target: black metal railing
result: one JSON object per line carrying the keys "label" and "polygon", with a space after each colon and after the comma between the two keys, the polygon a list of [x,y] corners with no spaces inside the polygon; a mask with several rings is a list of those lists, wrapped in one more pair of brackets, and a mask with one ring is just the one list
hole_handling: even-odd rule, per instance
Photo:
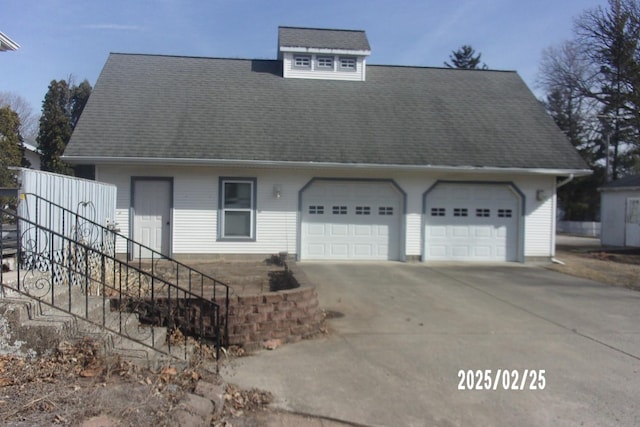
{"label": "black metal railing", "polygon": [[[91,202],[79,202],[77,208],[78,213],[32,193],[21,193],[20,198],[20,212],[25,212],[21,216],[26,217],[41,225],[58,231],[65,235],[69,232],[74,240],[88,244],[93,247],[99,248],[107,254],[119,258],[124,257],[129,264],[150,274],[152,282],[156,278],[172,283],[178,288],[221,304],[221,316],[222,346],[228,346],[228,321],[230,286],[186,264],[172,258],[148,246],[142,244],[120,233],[114,222],[106,226],[95,221],[96,209]],[[23,237],[36,247],[40,244],[38,234]]]}
{"label": "black metal railing", "polygon": [[[113,333],[159,352],[175,356],[183,352],[186,358],[190,345],[188,337],[193,337],[199,344],[210,343],[214,345],[218,354],[228,336],[228,286],[177,261],[166,257],[118,233],[111,227],[105,227],[63,207],[34,195],[25,195],[37,199],[35,211],[26,218],[12,211],[0,209],[0,213],[5,220],[0,223],[0,231],[3,235],[6,227],[15,229],[17,246],[5,247],[5,239],[0,240],[0,256],[13,251],[18,263],[14,273],[16,280],[12,283],[0,276],[2,287],[9,286],[15,291],[29,296],[46,305],[62,310]],[[141,246],[152,258],[118,257],[115,251],[118,239],[125,241],[127,248]],[[220,291],[215,288],[222,288],[225,297],[224,314],[216,300]],[[48,218],[41,218],[43,205]],[[213,296],[209,299],[204,297],[207,290]],[[4,276],[10,273],[0,272]]]}

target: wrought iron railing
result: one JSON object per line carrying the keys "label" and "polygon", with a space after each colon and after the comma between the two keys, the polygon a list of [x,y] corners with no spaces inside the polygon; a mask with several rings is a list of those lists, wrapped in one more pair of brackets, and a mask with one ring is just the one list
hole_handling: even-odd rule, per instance
{"label": "wrought iron railing", "polygon": [[[184,263],[167,256],[120,233],[115,223],[104,225],[98,223],[90,217],[95,217],[95,207],[92,202],[80,202],[76,208],[77,212],[71,210],[33,193],[20,193],[19,214],[39,224],[70,236],[75,240],[85,243],[119,259],[123,256],[131,266],[135,266],[140,270],[149,273],[152,278],[157,278],[171,283],[180,289],[221,304],[222,346],[228,346],[228,321],[230,286]],[[28,241],[37,248],[41,244],[38,233],[23,234],[22,239]],[[116,253],[117,248],[125,248],[122,254]]]}
{"label": "wrought iron railing", "polygon": [[[175,356],[183,352],[186,357],[190,344],[187,337],[177,341],[176,336],[192,336],[199,343],[213,343],[218,353],[228,337],[227,325],[229,288],[223,283],[127,238],[110,227],[105,227],[70,210],[34,195],[20,196],[36,198],[35,210],[28,218],[0,208],[1,215],[17,229],[17,244],[13,249],[19,265],[15,273],[17,279],[11,287],[15,291],[36,299],[41,303],[62,310],[113,333],[159,352]],[[128,253],[125,260],[115,253],[116,239],[124,239],[128,248],[143,250],[152,256],[148,259],[137,258]],[[224,313],[216,301],[224,290]],[[0,255],[9,250],[1,240]],[[9,282],[0,276],[2,287]],[[0,221],[0,233],[4,227]],[[47,218],[41,218],[45,211]]]}

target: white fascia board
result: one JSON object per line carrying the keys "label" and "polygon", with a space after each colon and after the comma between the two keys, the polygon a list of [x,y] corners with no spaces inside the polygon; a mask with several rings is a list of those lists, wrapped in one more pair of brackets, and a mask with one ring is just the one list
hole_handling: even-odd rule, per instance
{"label": "white fascia board", "polygon": [[20,48],[19,44],[12,40],[7,36],[4,33],[0,32],[0,51],[14,51]]}
{"label": "white fascia board", "polygon": [[613,187],[605,188],[599,187],[597,190],[600,192],[614,192],[635,191],[640,191],[640,187],[639,186],[635,186],[633,187]]}
{"label": "white fascia board", "polygon": [[281,52],[304,53],[329,54],[342,55],[346,55],[367,56],[371,54],[371,50],[354,50],[340,49],[318,48],[296,47],[281,47],[280,50]]}
{"label": "white fascia board", "polygon": [[76,164],[139,164],[179,166],[184,165],[222,166],[259,168],[281,168],[354,169],[390,170],[401,171],[424,171],[465,173],[511,174],[545,175],[558,176],[587,176],[594,172],[589,169],[556,169],[534,168],[511,168],[489,167],[457,166],[413,165],[390,165],[355,163],[309,162],[246,160],[207,159],[187,158],[158,158],[136,157],[100,157],[62,156],[62,160]]}

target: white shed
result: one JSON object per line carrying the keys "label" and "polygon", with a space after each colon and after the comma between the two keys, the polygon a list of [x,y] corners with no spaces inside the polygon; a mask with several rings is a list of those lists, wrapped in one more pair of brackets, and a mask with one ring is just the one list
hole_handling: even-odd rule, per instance
{"label": "white shed", "polygon": [[623,178],[609,183],[600,188],[601,194],[601,241],[602,245],[621,246],[640,247],[640,175],[636,175]]}

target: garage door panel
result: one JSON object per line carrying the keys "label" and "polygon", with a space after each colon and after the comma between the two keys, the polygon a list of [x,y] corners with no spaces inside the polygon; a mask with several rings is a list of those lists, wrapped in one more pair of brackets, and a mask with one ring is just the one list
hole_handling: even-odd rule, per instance
{"label": "garage door panel", "polygon": [[519,224],[519,198],[508,185],[498,184],[481,185],[477,184],[459,184],[441,183],[429,192],[426,199],[424,252],[426,260],[468,260],[501,261],[517,260],[517,248]]}
{"label": "garage door panel", "polygon": [[390,235],[389,231],[390,227],[388,226],[378,226],[374,229],[376,230],[376,235],[379,237],[384,238],[388,238]]}
{"label": "garage door panel", "polygon": [[325,250],[325,245],[323,244],[310,244],[308,247],[309,254],[318,257],[324,257],[326,253]]}
{"label": "garage door panel", "polygon": [[307,232],[309,235],[316,236],[322,236],[326,233],[324,224],[308,224],[307,228]]}
{"label": "garage door panel", "polygon": [[446,256],[447,254],[446,247],[444,246],[431,245],[429,248],[429,257],[432,258],[442,258]]}
{"label": "garage door panel", "polygon": [[469,248],[465,246],[452,246],[451,249],[451,253],[453,257],[464,258],[465,258],[469,256]]}
{"label": "garage door panel", "polygon": [[374,234],[372,230],[372,226],[368,225],[354,225],[354,235],[357,236],[364,236],[366,237],[371,236]]}
{"label": "garage door panel", "polygon": [[473,253],[474,257],[487,258],[491,257],[491,247],[487,246],[475,246],[473,249]]}
{"label": "garage door panel", "polygon": [[349,248],[347,244],[345,243],[334,243],[330,244],[330,254],[328,254],[332,257],[345,258],[349,253]]}
{"label": "garage door panel", "polygon": [[493,228],[490,226],[477,226],[473,228],[474,232],[474,236],[478,238],[490,238],[492,235]]}
{"label": "garage door panel", "polygon": [[467,227],[455,226],[451,228],[451,234],[453,238],[467,238],[469,235],[469,228]]}
{"label": "garage door panel", "polygon": [[329,234],[330,236],[339,237],[344,237],[349,235],[349,228],[347,224],[329,224],[330,233]]}
{"label": "garage door panel", "polygon": [[432,226],[430,227],[429,228],[429,235],[426,237],[446,237],[447,229],[445,226]]}
{"label": "garage door panel", "polygon": [[[313,183],[302,193],[301,208],[301,259],[368,259],[375,260],[400,258],[402,195],[391,183],[383,182],[319,181]],[[330,249],[323,254],[310,250],[312,246],[321,244]],[[321,224],[325,229],[311,227]]]}
{"label": "garage door panel", "polygon": [[355,244],[353,245],[354,251],[353,255],[357,257],[371,257],[374,253],[372,245],[366,244]]}

